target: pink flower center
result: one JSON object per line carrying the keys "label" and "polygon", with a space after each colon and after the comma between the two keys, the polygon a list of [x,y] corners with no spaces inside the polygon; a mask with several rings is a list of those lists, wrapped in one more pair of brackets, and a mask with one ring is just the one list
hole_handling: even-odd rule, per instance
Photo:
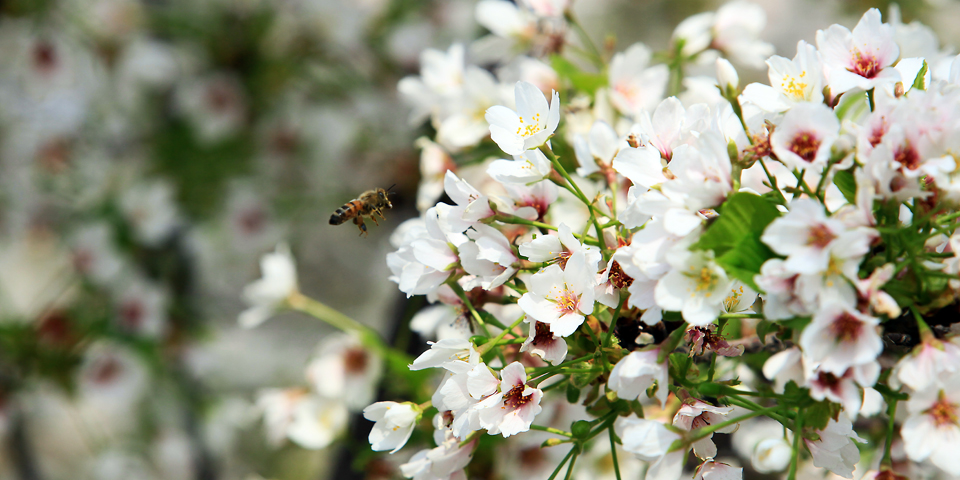
{"label": "pink flower center", "polygon": [[844,312],[834,320],[830,328],[831,331],[838,340],[843,341],[850,341],[855,340],[859,337],[863,327],[862,321],[848,312]]}
{"label": "pink flower center", "polygon": [[142,303],[138,300],[135,299],[124,302],[119,309],[119,319],[122,326],[128,329],[132,329],[134,330],[141,326],[145,312],[145,309]]}
{"label": "pink flower center", "polygon": [[911,170],[915,170],[920,166],[921,160],[920,156],[916,150],[908,143],[895,150],[894,159],[905,167]]}
{"label": "pink flower center", "polygon": [[506,393],[504,397],[504,404],[507,408],[514,409],[520,408],[532,399],[532,395],[523,396],[523,392],[525,388],[525,384],[517,384]]}
{"label": "pink flower center", "polygon": [[790,146],[789,150],[808,162],[813,162],[815,158],[821,142],[813,132],[799,132],[794,138]]}
{"label": "pink flower center", "polygon": [[877,76],[877,75],[881,69],[878,61],[875,57],[863,55],[860,51],[855,50],[852,66],[848,70],[865,78],[871,79]]}
{"label": "pink flower center", "polygon": [[107,357],[100,360],[94,365],[90,374],[91,379],[94,383],[101,384],[107,384],[112,382],[120,376],[123,370],[123,368],[118,360],[112,357]]}
{"label": "pink flower center", "polygon": [[811,245],[821,249],[825,248],[836,236],[826,225],[818,224],[811,227],[808,234],[807,245]]}
{"label": "pink flower center", "polygon": [[932,418],[937,427],[948,427],[960,425],[957,412],[959,406],[950,402],[942,394],[938,400],[927,412]]}
{"label": "pink flower center", "polygon": [[565,287],[563,292],[557,299],[557,304],[558,308],[562,314],[570,313],[574,313],[578,311],[579,299],[575,292],[569,290]]}

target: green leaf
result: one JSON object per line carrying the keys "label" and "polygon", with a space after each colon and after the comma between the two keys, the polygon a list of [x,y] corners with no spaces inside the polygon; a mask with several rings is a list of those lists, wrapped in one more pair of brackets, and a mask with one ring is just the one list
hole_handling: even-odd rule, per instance
{"label": "green leaf", "polygon": [[[584,388],[588,386],[601,375],[602,372],[598,371],[593,371],[589,372],[578,372],[570,375],[570,384],[577,388]],[[594,366],[593,360],[589,360],[580,364],[580,368],[589,369]]]}
{"label": "green leaf", "polygon": [[575,386],[572,382],[568,382],[566,390],[566,397],[568,402],[572,404],[578,402],[580,395],[580,389]]}
{"label": "green leaf", "polygon": [[759,292],[763,291],[754,283],[754,276],[760,273],[763,263],[777,256],[766,245],[761,242],[758,237],[745,237],[731,249],[715,259],[716,263],[722,267],[729,275],[743,282],[752,289]]}
{"label": "green leaf", "polygon": [[840,405],[825,401],[821,401],[801,410],[804,417],[804,426],[808,426],[816,430],[821,430],[825,429],[828,423],[831,418],[836,418],[840,410]]}
{"label": "green leaf", "polygon": [[579,90],[592,95],[600,88],[606,85],[608,82],[606,75],[599,73],[593,73],[585,72],[568,60],[558,55],[551,55],[551,66],[558,74],[563,79],[568,79],[575,89]]}
{"label": "green leaf", "polygon": [[776,331],[780,328],[776,323],[763,319],[757,323],[755,329],[761,343],[765,343],[765,339],[768,334],[772,332]]}
{"label": "green leaf", "polygon": [[713,250],[718,257],[730,249],[737,248],[739,243],[745,238],[754,237],[758,239],[767,225],[780,216],[780,212],[773,203],[763,197],[741,191],[730,196],[719,209],[720,215],[717,219],[691,248],[695,250]]}
{"label": "green leaf", "polygon": [[856,204],[856,182],[852,172],[853,168],[849,170],[845,170],[837,171],[834,176],[834,181],[848,203],[852,204]]}
{"label": "green leaf", "polygon": [[719,209],[720,216],[690,249],[697,250],[712,250],[715,255],[715,261],[731,276],[742,281],[751,288],[757,291],[761,291],[752,279],[760,272],[760,268],[765,261],[777,256],[759,239],[765,228],[781,214],[773,202],[767,198],[744,192],[732,194]]}
{"label": "green leaf", "polygon": [[922,66],[914,80],[912,86],[913,89],[921,90],[925,90],[924,82],[924,78],[929,68],[925,59]]}

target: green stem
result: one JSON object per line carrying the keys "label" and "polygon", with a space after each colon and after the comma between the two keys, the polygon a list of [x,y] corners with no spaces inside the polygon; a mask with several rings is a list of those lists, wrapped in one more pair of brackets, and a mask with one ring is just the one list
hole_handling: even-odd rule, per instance
{"label": "green stem", "polygon": [[530,429],[542,431],[571,438],[573,437],[573,433],[554,428],[538,425],[530,425]]}
{"label": "green stem", "polygon": [[575,444],[548,478],[548,480],[554,480],[561,470],[566,463],[571,457],[577,449],[577,447]]}
{"label": "green stem", "polygon": [[684,440],[684,444],[688,445],[707,437],[719,430],[746,420],[772,412],[778,411],[781,407],[777,406],[754,411],[718,424],[700,428],[696,430],[691,431],[691,436]]}
{"label": "green stem", "polygon": [[560,162],[557,156],[544,144],[539,147],[540,151],[544,153],[551,161],[554,167],[557,171],[569,184],[573,188],[573,192],[587,207],[593,215],[592,220],[597,232],[599,245],[603,251],[607,250],[603,236],[602,229],[596,219],[596,215],[604,215],[587,198]]}
{"label": "green stem", "polygon": [[[761,410],[765,408],[747,400],[734,396],[726,396],[725,399],[731,404],[752,410]],[[765,415],[777,421],[786,427],[790,428],[795,424],[787,418],[779,413],[773,412],[769,412]]]}
{"label": "green stem", "polygon": [[578,457],[579,453],[579,449],[577,449],[577,452],[572,456],[566,472],[565,480],[570,480],[576,460]]}
{"label": "green stem", "polygon": [[728,319],[751,318],[756,318],[763,319],[765,315],[754,313],[734,313],[732,314],[722,314],[718,316],[718,319],[724,320]]}
{"label": "green stem", "polygon": [[[514,216],[501,213],[497,213],[493,220],[510,224],[526,225],[554,231],[558,231],[558,227],[541,222],[529,220]],[[591,245],[599,246],[599,241],[592,237],[581,235],[578,233],[574,232],[572,233],[578,240]]]}
{"label": "green stem", "polygon": [[951,214],[940,217],[936,219],[935,223],[940,224],[946,223],[958,218],[960,218],[960,212],[956,212]]}
{"label": "green stem", "polygon": [[787,480],[796,480],[796,476],[801,454],[800,444],[800,440],[802,436],[802,432],[803,416],[798,413],[794,430],[794,439],[793,450],[794,456],[791,462]]}
{"label": "green stem", "polygon": [[[490,338],[490,334],[486,324],[467,296],[462,287],[460,286],[455,277],[451,277],[451,279],[446,282],[469,310],[474,321],[476,321],[486,337]],[[501,350],[497,348],[496,352],[503,365],[506,366],[507,364],[506,360]]]}
{"label": "green stem", "polygon": [[498,345],[498,343],[504,338],[507,333],[512,333],[513,329],[517,327],[525,318],[526,314],[522,314],[516,321],[507,328],[501,331],[500,334],[491,341],[483,345],[478,351],[481,356],[486,353],[492,348]]}
{"label": "green stem", "polygon": [[616,436],[612,423],[609,428],[609,434],[611,453],[613,466],[615,475],[617,480],[622,480],[621,477],[616,450]]}
{"label": "green stem", "polygon": [[626,299],[626,295],[621,295],[618,305],[615,310],[613,314],[607,331],[604,336],[603,341],[602,347],[606,347],[609,346],[623,305]]}
{"label": "green stem", "polygon": [[574,27],[574,30],[582,42],[589,52],[591,57],[591,61],[600,69],[604,69],[605,62],[601,53],[586,31],[568,8],[564,15],[568,23]]}
{"label": "green stem", "polygon": [[891,453],[895,430],[895,417],[898,399],[896,398],[887,397],[888,408],[887,411],[888,416],[887,435],[883,457],[881,461],[881,466],[885,466],[888,468],[892,468],[892,460]]}
{"label": "green stem", "polygon": [[786,198],[780,190],[777,182],[775,177],[771,174],[766,165],[762,157],[757,159],[766,175],[769,183],[772,190],[777,192],[777,194],[780,198],[782,203],[786,205]]}
{"label": "green stem", "polygon": [[527,372],[531,380],[544,374],[560,370],[567,366],[577,364],[590,359],[594,357],[594,354],[590,354],[552,366],[544,367],[527,367]]}
{"label": "green stem", "polygon": [[870,110],[872,113],[875,109],[874,96],[874,88],[871,88],[871,89],[867,91],[867,96]]}
{"label": "green stem", "polygon": [[413,359],[404,353],[396,351],[386,344],[377,332],[371,328],[318,301],[306,296],[299,292],[295,292],[287,298],[287,304],[291,309],[305,313],[318,319],[344,332],[356,334],[363,345],[383,357],[406,363],[410,363]]}

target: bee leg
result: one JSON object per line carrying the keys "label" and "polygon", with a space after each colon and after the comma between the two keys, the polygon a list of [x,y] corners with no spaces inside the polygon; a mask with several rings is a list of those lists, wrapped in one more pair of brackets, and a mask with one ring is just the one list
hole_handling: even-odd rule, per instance
{"label": "bee leg", "polygon": [[379,224],[375,216],[373,215],[371,215],[370,218],[374,221],[376,225],[380,225]]}
{"label": "bee leg", "polygon": [[360,230],[360,235],[367,235],[367,229],[365,224],[364,224],[362,216],[358,216],[354,218],[354,222],[358,227]]}

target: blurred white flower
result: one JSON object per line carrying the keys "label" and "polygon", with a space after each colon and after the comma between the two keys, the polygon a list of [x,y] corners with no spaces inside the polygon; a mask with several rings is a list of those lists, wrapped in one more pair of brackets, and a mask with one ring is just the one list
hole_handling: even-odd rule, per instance
{"label": "blurred white flower", "polygon": [[341,400],[323,398],[315,395],[307,395],[295,407],[291,421],[287,429],[287,437],[292,441],[303,448],[315,450],[324,448],[331,444],[341,433],[345,431],[349,420],[349,411]]}
{"label": "blurred white flower", "polygon": [[412,433],[417,421],[423,413],[417,406],[410,403],[378,402],[363,408],[363,417],[375,423],[368,437],[372,450],[377,451],[391,450],[393,454],[404,446]]}
{"label": "blurred white flower", "polygon": [[266,254],[261,258],[260,263],[263,277],[246,286],[243,293],[244,300],[250,307],[242,312],[237,319],[242,328],[254,328],[276,313],[290,296],[298,292],[298,288],[295,263],[289,248],[286,244],[281,244],[276,247],[275,252]]}
{"label": "blurred white flower", "polygon": [[316,393],[323,397],[336,400],[343,403],[352,410],[359,410],[367,406],[374,398],[383,367],[381,358],[365,348],[354,335],[335,333],[327,336],[318,347],[316,356],[307,364],[306,376]]}

